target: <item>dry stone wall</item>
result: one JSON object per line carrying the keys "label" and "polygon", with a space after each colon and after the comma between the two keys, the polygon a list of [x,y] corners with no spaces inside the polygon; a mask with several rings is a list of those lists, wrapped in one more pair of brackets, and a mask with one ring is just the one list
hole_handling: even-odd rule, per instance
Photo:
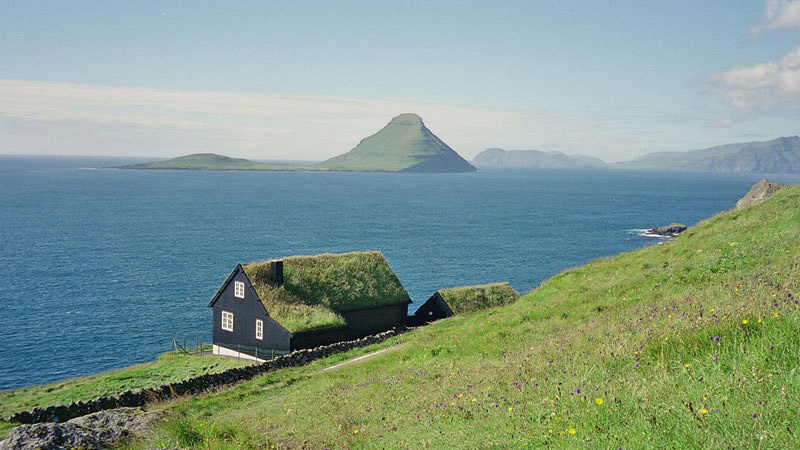
{"label": "dry stone wall", "polygon": [[57,405],[16,413],[6,421],[27,424],[50,422],[60,423],[95,412],[123,407],[139,407],[151,402],[166,400],[185,395],[197,394],[212,389],[245,381],[267,372],[284,368],[301,366],[316,360],[353,349],[379,343],[389,338],[405,332],[405,329],[395,329],[355,340],[340,342],[311,349],[304,349],[276,357],[260,364],[230,369],[219,373],[202,375],[182,381],[147,389],[123,392],[117,396],[99,398],[85,402],[74,402],[67,405]]}

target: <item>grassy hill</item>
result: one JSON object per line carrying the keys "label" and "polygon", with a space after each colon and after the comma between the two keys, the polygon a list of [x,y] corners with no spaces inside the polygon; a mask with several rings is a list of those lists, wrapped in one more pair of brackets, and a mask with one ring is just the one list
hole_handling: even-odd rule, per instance
{"label": "grassy hill", "polygon": [[174,170],[313,170],[312,166],[296,166],[261,163],[239,158],[232,158],[227,156],[210,153],[202,153],[182,156],[163,161],[161,161],[117,167],[123,169],[134,169],[151,170],[155,169]]}
{"label": "grassy hill", "polygon": [[698,224],[671,242],[600,260],[561,273],[509,306],[448,318],[383,343],[377,348],[394,345],[396,349],[365,361],[322,373],[317,371],[348,354],[300,368],[276,372],[226,390],[164,405],[174,413],[146,442],[133,443],[131,447],[274,448],[542,448],[797,448],[800,442],[797,424],[800,406],[800,318],[796,296],[800,295],[800,187],[783,188],[762,204],[722,214]]}
{"label": "grassy hill", "polygon": [[[155,361],[109,371],[85,377],[75,378],[48,384],[0,391],[0,417],[9,417],[14,413],[57,404],[67,404],[74,401],[87,401],[103,396],[113,396],[132,389],[148,388],[183,380],[207,373],[217,373],[231,368],[246,365],[233,359],[225,359],[209,356],[192,356],[180,354],[164,353]],[[1,422],[0,424],[0,437],[5,435]]]}
{"label": "grassy hill", "polygon": [[393,119],[383,128],[375,134],[364,139],[348,153],[332,158],[320,164],[320,168],[331,170],[357,170],[411,172],[472,172],[477,170],[460,156],[426,127],[419,116],[415,114],[401,114]]}

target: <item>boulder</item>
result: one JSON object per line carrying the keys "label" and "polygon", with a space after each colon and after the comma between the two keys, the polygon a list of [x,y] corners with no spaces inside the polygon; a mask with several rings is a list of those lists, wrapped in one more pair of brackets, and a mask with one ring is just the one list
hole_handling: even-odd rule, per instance
{"label": "boulder", "polygon": [[665,226],[662,226],[647,230],[647,234],[652,234],[669,237],[674,237],[685,231],[688,228],[684,225],[679,223],[673,223]]}
{"label": "boulder", "polygon": [[64,423],[44,423],[21,425],[13,430],[0,444],[0,450],[32,450],[36,449],[51,450],[72,449],[76,448],[85,449],[101,449],[131,437],[143,435],[164,412],[158,411],[145,411],[140,408],[118,408],[118,409],[103,411],[70,420]]}
{"label": "boulder", "polygon": [[767,198],[780,189],[782,185],[763,179],[762,180],[753,185],[747,194],[736,203],[736,209],[739,210],[749,206],[763,202]]}

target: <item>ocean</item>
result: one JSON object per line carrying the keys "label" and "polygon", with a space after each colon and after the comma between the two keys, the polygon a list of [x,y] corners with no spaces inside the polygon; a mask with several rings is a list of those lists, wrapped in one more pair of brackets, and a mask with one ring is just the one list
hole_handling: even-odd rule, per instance
{"label": "ocean", "polygon": [[[591,260],[661,242],[641,235],[641,229],[678,222],[689,225],[733,206],[762,175],[592,170],[486,170],[465,174],[164,171],[97,170],[101,167],[141,162],[137,159],[111,158],[0,156],[0,382],[1,389],[51,382],[148,361],[171,348],[172,339],[210,342],[211,331],[210,297],[237,263],[301,254],[377,250],[383,253],[414,301],[410,313],[439,288],[508,280],[522,295],[556,273]],[[783,183],[800,183],[800,176],[768,176]]]}

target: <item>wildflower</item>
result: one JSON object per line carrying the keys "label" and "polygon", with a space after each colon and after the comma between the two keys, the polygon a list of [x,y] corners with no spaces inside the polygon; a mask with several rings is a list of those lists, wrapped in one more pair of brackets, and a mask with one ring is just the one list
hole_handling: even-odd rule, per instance
{"label": "wildflower", "polygon": [[353,432],[354,435],[356,435],[360,432],[359,431],[358,429],[354,429]]}
{"label": "wildflower", "polygon": [[704,408],[701,408],[699,411],[699,413],[703,415],[707,414],[708,411]]}
{"label": "wildflower", "polygon": [[742,324],[745,325],[749,324],[748,323],[748,321],[749,320],[746,319],[742,320]]}
{"label": "wildflower", "polygon": [[690,364],[686,363],[682,366],[684,366],[684,368],[689,368],[690,366]]}
{"label": "wildflower", "polygon": [[597,405],[602,405],[603,403],[603,399],[601,398],[596,398],[595,401]]}
{"label": "wildflower", "polygon": [[774,316],[775,318],[779,317],[779,313],[776,311],[775,313],[774,311]]}
{"label": "wildflower", "polygon": [[753,419],[757,418],[758,414],[757,416],[757,413],[752,413],[752,418],[755,418]]}
{"label": "wildflower", "polygon": [[513,409],[513,407],[508,407],[508,411],[511,412]]}
{"label": "wildflower", "polygon": [[576,430],[573,428],[569,428],[568,432],[571,436],[572,435],[576,434]]}

